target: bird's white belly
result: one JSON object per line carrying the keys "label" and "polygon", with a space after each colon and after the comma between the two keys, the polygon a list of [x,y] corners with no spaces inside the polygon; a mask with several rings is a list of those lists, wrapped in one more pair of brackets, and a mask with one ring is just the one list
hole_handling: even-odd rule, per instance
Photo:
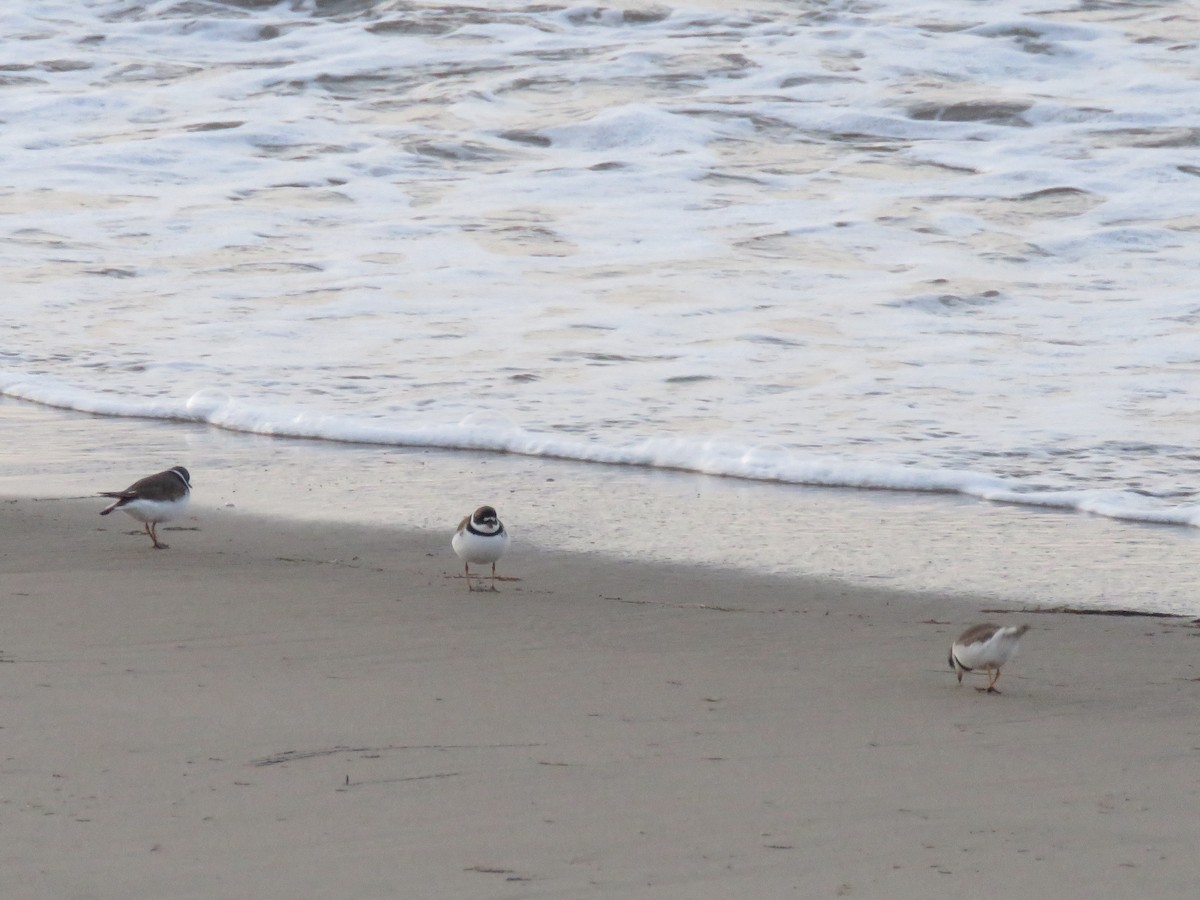
{"label": "bird's white belly", "polygon": [[160,523],[174,520],[184,513],[188,505],[189,496],[185,496],[177,500],[171,501],[161,501],[142,499],[136,499],[119,507],[120,511],[124,512],[135,519],[144,523]]}
{"label": "bird's white belly", "polygon": [[1016,642],[1009,638],[1005,638],[958,648],[956,655],[960,663],[964,666],[971,669],[984,668],[993,668],[1002,666],[1010,659],[1016,647]]}
{"label": "bird's white belly", "polygon": [[481,564],[494,563],[504,555],[510,543],[510,539],[507,532],[495,535],[477,535],[465,530],[460,533],[456,533],[452,540],[452,546],[455,552],[460,558],[469,563]]}

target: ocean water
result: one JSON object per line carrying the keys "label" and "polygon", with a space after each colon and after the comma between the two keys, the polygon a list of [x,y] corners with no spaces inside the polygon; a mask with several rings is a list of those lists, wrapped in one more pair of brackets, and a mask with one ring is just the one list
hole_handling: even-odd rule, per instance
{"label": "ocean water", "polygon": [[391,447],[492,451],[569,461],[582,482],[608,463],[760,481],[790,503],[795,485],[892,489],[909,502],[929,492],[1081,513],[1121,521],[1200,526],[1200,417],[1194,399],[1200,361],[1197,232],[1200,227],[1200,94],[1195,90],[1200,11],[1188,2],[904,2],[481,3],[164,0],[15,3],[5,8],[0,86],[1,241],[0,395],[70,410],[261,435]]}

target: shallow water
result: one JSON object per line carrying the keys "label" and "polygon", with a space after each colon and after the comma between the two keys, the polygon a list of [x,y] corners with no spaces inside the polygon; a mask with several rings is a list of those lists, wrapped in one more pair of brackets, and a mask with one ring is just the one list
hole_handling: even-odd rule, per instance
{"label": "shallow water", "polygon": [[249,432],[421,446],[475,448],[811,484],[934,490],[1153,521],[1200,524],[1200,420],[1191,403],[1197,370],[1195,260],[1200,163],[1194,64],[1200,17],[1189,3],[822,3],[562,4],[102,2],[15,4],[6,20],[0,151],[6,162],[0,271],[10,289],[0,309],[0,393],[74,409],[205,422]]}

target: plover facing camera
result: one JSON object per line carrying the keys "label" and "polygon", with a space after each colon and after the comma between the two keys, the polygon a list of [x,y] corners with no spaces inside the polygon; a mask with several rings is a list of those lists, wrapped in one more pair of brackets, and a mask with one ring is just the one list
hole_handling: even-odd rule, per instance
{"label": "plover facing camera", "polygon": [[474,591],[469,566],[491,564],[491,590],[495,592],[495,564],[508,550],[511,539],[493,507],[484,505],[478,508],[461,522],[452,540],[453,551],[464,561],[464,573],[469,591]]}

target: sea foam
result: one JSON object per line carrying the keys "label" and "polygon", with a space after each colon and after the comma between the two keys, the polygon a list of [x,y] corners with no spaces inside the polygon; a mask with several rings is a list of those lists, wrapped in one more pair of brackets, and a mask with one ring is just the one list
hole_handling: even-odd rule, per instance
{"label": "sea foam", "polygon": [[814,7],[773,0],[669,6],[382,4],[132,4],[19,3],[11,12],[8,79],[0,146],[6,165],[2,385],[6,395],[103,415],[176,419],[250,433],[333,441],[459,448],[691,471],[771,482],[940,492],[1143,521],[1195,525],[1200,429],[1194,418],[1194,211],[1200,199],[1194,68],[1178,35],[1191,22],[1147,7],[1051,9],[1017,0],[878,4]]}
{"label": "sea foam", "polygon": [[645,467],[785,484],[904,491],[955,493],[990,501],[1079,511],[1116,519],[1200,527],[1200,507],[1150,508],[1142,496],[1113,491],[1039,490],[977,472],[882,465],[804,455],[782,446],[743,447],[718,441],[650,439],[621,446],[528,431],[508,419],[488,413],[474,414],[453,425],[407,427],[340,416],[255,406],[212,389],[198,392],[183,402],[138,402],[77,390],[43,379],[17,378],[0,373],[0,394],[45,405],[100,415],[203,423],[229,431],[288,438],[377,445],[495,452],[612,465]]}

